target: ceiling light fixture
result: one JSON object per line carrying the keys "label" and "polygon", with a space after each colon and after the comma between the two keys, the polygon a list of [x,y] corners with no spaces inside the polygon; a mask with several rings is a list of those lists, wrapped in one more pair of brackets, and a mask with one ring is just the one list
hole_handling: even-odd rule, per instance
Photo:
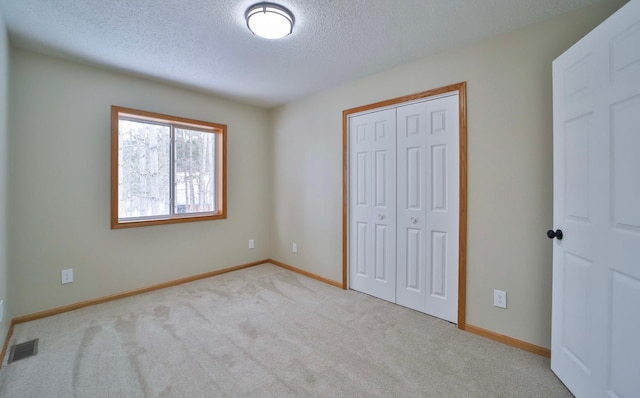
{"label": "ceiling light fixture", "polygon": [[289,10],[279,5],[267,2],[255,4],[248,8],[245,14],[245,18],[247,22],[248,27],[252,33],[258,36],[269,39],[279,39],[287,36],[291,34],[294,23],[294,16]]}

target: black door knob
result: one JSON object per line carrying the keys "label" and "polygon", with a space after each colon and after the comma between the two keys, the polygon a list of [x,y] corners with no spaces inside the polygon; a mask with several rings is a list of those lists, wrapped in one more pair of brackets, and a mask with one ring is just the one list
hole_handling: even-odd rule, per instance
{"label": "black door knob", "polygon": [[562,230],[558,229],[556,231],[550,230],[547,231],[547,237],[551,239],[555,238],[559,240],[562,240],[563,238],[563,234]]}

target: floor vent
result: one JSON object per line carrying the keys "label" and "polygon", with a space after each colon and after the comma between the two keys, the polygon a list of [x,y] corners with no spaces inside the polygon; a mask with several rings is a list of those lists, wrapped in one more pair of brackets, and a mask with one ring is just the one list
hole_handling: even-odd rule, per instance
{"label": "floor vent", "polygon": [[33,340],[11,346],[10,353],[8,360],[8,364],[37,354],[38,342],[39,339],[35,339]]}

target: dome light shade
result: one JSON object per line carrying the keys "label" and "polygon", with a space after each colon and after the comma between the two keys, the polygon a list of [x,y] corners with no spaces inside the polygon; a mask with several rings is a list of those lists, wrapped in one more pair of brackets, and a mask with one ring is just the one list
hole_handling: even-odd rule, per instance
{"label": "dome light shade", "polygon": [[292,13],[287,9],[279,5],[271,3],[258,3],[248,8],[245,14],[245,18],[247,22],[248,27],[252,33],[258,36],[269,39],[277,39],[285,37],[291,34],[294,23],[294,18]]}

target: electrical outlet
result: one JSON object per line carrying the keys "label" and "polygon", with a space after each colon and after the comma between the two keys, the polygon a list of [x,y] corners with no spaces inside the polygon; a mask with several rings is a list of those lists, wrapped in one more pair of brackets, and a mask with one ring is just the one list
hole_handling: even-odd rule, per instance
{"label": "electrical outlet", "polygon": [[255,244],[254,239],[250,239],[248,243],[248,245],[249,249],[253,249],[255,248]]}
{"label": "electrical outlet", "polygon": [[74,269],[64,269],[66,270],[61,270],[61,283],[64,284],[71,283],[74,281],[73,270]]}
{"label": "electrical outlet", "polygon": [[494,290],[494,306],[496,307],[503,308],[507,309],[507,295],[505,291],[498,290]]}
{"label": "electrical outlet", "polygon": [[297,253],[298,249],[297,243],[295,242],[293,242],[292,247],[292,251],[293,253]]}
{"label": "electrical outlet", "polygon": [[0,300],[0,324],[3,320],[4,316],[4,300]]}

